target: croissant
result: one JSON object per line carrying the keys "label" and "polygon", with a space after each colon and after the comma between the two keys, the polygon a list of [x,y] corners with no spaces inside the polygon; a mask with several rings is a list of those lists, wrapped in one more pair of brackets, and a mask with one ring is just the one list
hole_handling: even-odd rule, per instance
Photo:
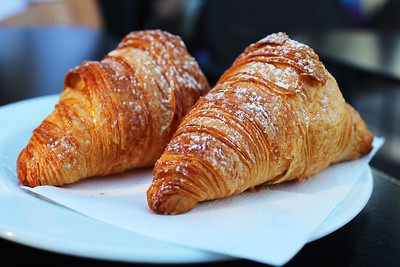
{"label": "croissant", "polygon": [[118,46],[99,62],[84,62],[66,75],[63,90],[53,112],[35,129],[29,142],[19,155],[17,162],[17,174],[21,183],[32,187],[42,185],[61,185],[75,182],[83,178],[118,173],[135,167],[152,166],[161,155],[184,115],[200,96],[209,91],[209,86],[205,77],[195,60],[189,55],[181,38],[159,30],[133,32],[127,35]]}
{"label": "croissant", "polygon": [[284,32],[270,35],[248,47],[222,76],[212,90],[195,104],[185,117],[153,170],[153,181],[147,192],[148,206],[157,214],[178,214],[186,212],[194,208],[198,202],[226,197],[260,185],[276,184],[296,179],[300,181],[322,170],[333,163],[355,159],[369,153],[372,148],[372,135],[359,115],[344,99],[334,78],[325,68],[313,50],[305,45],[290,39]]}

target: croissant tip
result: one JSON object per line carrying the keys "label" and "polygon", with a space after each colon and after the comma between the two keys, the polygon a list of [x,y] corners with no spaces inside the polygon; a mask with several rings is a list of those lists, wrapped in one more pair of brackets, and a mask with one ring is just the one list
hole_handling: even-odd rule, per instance
{"label": "croissant tip", "polygon": [[363,156],[369,154],[373,149],[373,138],[374,138],[372,134],[368,132],[370,134],[365,134],[364,139],[364,147],[360,149]]}
{"label": "croissant tip", "polygon": [[33,167],[28,165],[28,162],[32,162],[29,159],[29,153],[26,147],[20,153],[17,160],[17,164],[16,169],[17,173],[17,177],[22,185],[32,187],[40,186],[41,184],[38,178],[37,180],[34,175],[32,175],[34,172]]}
{"label": "croissant tip", "polygon": [[26,161],[22,160],[25,156],[26,152],[26,149],[23,149],[19,155],[17,161],[17,169],[16,167],[17,172],[17,176],[21,184],[25,185],[29,185],[29,183],[27,179],[27,169],[25,164],[23,163]]}
{"label": "croissant tip", "polygon": [[191,210],[197,205],[198,201],[192,197],[179,193],[164,193],[159,190],[155,192],[151,186],[148,191],[148,204],[151,210],[157,214],[168,215],[176,215],[180,214],[185,213]]}

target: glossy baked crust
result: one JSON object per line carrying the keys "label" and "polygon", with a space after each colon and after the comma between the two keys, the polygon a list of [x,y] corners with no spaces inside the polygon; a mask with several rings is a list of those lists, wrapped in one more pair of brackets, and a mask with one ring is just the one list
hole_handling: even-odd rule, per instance
{"label": "glossy baked crust", "polygon": [[71,71],[65,76],[64,89],[54,110],[34,131],[28,144],[18,157],[17,166],[18,177],[22,184],[31,186],[46,185],[61,185],[75,182],[86,177],[113,174],[132,168],[153,165],[162,153],[186,112],[197,100],[209,90],[207,81],[195,60],[189,55],[182,40],[178,37],[159,30],[131,32],[121,42],[118,47],[107,55],[99,62],[86,62]]}
{"label": "glossy baked crust", "polygon": [[165,214],[178,214],[191,210],[198,202],[220,198],[239,193],[259,185],[279,183],[296,179],[301,180],[324,169],[333,163],[346,160],[352,160],[369,153],[372,148],[372,135],[357,112],[345,102],[336,82],[311,48],[288,38],[284,33],[270,35],[256,43],[249,46],[236,60],[230,69],[225,72],[216,85],[206,96],[201,98],[182,121],[177,131],[161,157],[156,163],[153,174],[153,181],[147,193],[149,207],[156,213]]}

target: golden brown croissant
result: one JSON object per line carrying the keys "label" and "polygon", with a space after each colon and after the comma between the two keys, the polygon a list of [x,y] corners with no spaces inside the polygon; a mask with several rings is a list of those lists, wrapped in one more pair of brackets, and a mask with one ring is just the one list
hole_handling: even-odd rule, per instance
{"label": "golden brown croissant", "polygon": [[296,179],[301,180],[320,171],[335,162],[355,159],[368,153],[372,148],[372,135],[359,115],[351,106],[346,103],[334,79],[328,72],[312,49],[288,38],[284,33],[270,35],[247,48],[236,60],[230,69],[225,72],[216,85],[206,96],[201,98],[185,117],[160,159],[156,163],[153,173],[153,181],[147,193],[149,207],[156,213],[165,214],[179,214],[193,209],[198,202],[220,198],[239,193],[261,184],[273,184]]}
{"label": "golden brown croissant", "polygon": [[71,71],[65,76],[64,89],[54,110],[34,132],[28,144],[18,157],[17,168],[18,177],[22,184],[31,186],[46,185],[61,185],[74,182],[86,177],[112,174],[136,167],[151,166],[159,158],[187,110],[203,95],[209,90],[207,81],[196,62],[188,53],[182,40],[177,36],[158,30],[131,32],[122,41],[116,49],[112,51],[99,62],[86,62]]}

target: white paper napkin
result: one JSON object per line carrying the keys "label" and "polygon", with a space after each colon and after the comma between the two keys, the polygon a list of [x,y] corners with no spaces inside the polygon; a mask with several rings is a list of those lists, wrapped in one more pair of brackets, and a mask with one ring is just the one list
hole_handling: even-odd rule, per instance
{"label": "white paper napkin", "polygon": [[306,243],[333,209],[343,200],[362,173],[375,153],[384,143],[384,138],[374,137],[374,150],[367,156],[357,160],[333,165],[301,183],[292,183],[270,186],[269,189],[257,192],[247,192],[220,200],[204,202],[188,213],[174,216],[158,215],[151,212],[147,205],[146,192],[152,180],[152,169],[141,169],[114,176],[87,179],[75,184],[62,187],[42,186],[34,188],[24,188],[46,197],[70,208],[104,222],[154,238],[200,249],[274,265],[282,265],[289,261]]}

